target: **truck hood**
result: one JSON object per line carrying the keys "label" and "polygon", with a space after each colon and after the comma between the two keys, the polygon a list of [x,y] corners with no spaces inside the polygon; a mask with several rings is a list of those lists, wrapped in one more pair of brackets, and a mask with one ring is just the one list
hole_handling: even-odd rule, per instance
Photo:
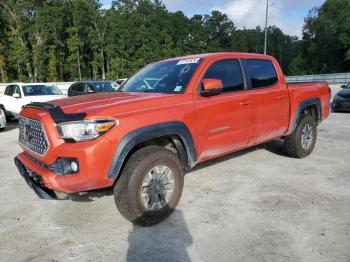
{"label": "truck hood", "polygon": [[185,99],[180,99],[178,97],[183,95],[173,94],[150,93],[126,92],[117,92],[113,93],[103,93],[70,97],[58,100],[50,101],[50,103],[60,106],[65,113],[79,113],[84,112],[93,115],[115,115],[125,113],[129,113],[140,110],[144,110],[152,108],[158,108],[164,106],[177,105],[175,104],[183,103]]}

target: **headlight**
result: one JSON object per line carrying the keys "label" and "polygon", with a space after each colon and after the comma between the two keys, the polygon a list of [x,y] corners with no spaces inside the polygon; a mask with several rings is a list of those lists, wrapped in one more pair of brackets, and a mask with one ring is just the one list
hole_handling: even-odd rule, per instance
{"label": "headlight", "polygon": [[62,139],[71,139],[75,141],[86,141],[95,139],[110,130],[115,125],[115,121],[109,120],[84,120],[86,121],[69,122],[58,124],[58,130],[60,134]]}
{"label": "headlight", "polygon": [[335,95],[335,100],[344,101],[345,99],[344,98],[337,95]]}

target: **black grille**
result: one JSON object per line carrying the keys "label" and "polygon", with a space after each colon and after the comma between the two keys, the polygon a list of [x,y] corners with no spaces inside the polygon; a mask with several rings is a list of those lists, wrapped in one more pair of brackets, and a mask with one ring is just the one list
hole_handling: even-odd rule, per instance
{"label": "black grille", "polygon": [[49,147],[49,143],[44,129],[42,125],[39,121],[23,117],[19,117],[19,142],[26,148],[42,156],[46,153]]}

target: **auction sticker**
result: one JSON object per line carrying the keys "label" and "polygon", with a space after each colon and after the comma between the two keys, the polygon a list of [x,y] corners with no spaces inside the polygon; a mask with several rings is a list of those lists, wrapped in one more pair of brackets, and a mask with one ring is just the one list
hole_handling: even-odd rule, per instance
{"label": "auction sticker", "polygon": [[182,86],[176,86],[174,90],[174,92],[180,92],[182,88]]}
{"label": "auction sticker", "polygon": [[178,61],[177,65],[191,64],[198,63],[198,61],[201,59],[199,58],[193,58],[195,59],[190,59],[182,60]]}

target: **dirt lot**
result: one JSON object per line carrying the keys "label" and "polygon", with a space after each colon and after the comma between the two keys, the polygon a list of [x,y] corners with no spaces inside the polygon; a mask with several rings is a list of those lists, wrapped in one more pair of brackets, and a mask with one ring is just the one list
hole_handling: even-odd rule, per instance
{"label": "dirt lot", "polygon": [[0,134],[0,261],[223,261],[318,261],[350,261],[350,114],[332,114],[330,118],[320,126],[318,140],[314,153],[306,159],[298,160],[284,156],[280,141],[275,141],[203,164],[190,173],[186,175],[184,193],[178,208],[170,218],[159,225],[151,228],[140,228],[129,223],[116,210],[111,191],[102,191],[86,193],[67,201],[51,201],[39,200],[20,177],[13,163],[13,158],[19,150],[16,123],[11,123],[6,131]]}

